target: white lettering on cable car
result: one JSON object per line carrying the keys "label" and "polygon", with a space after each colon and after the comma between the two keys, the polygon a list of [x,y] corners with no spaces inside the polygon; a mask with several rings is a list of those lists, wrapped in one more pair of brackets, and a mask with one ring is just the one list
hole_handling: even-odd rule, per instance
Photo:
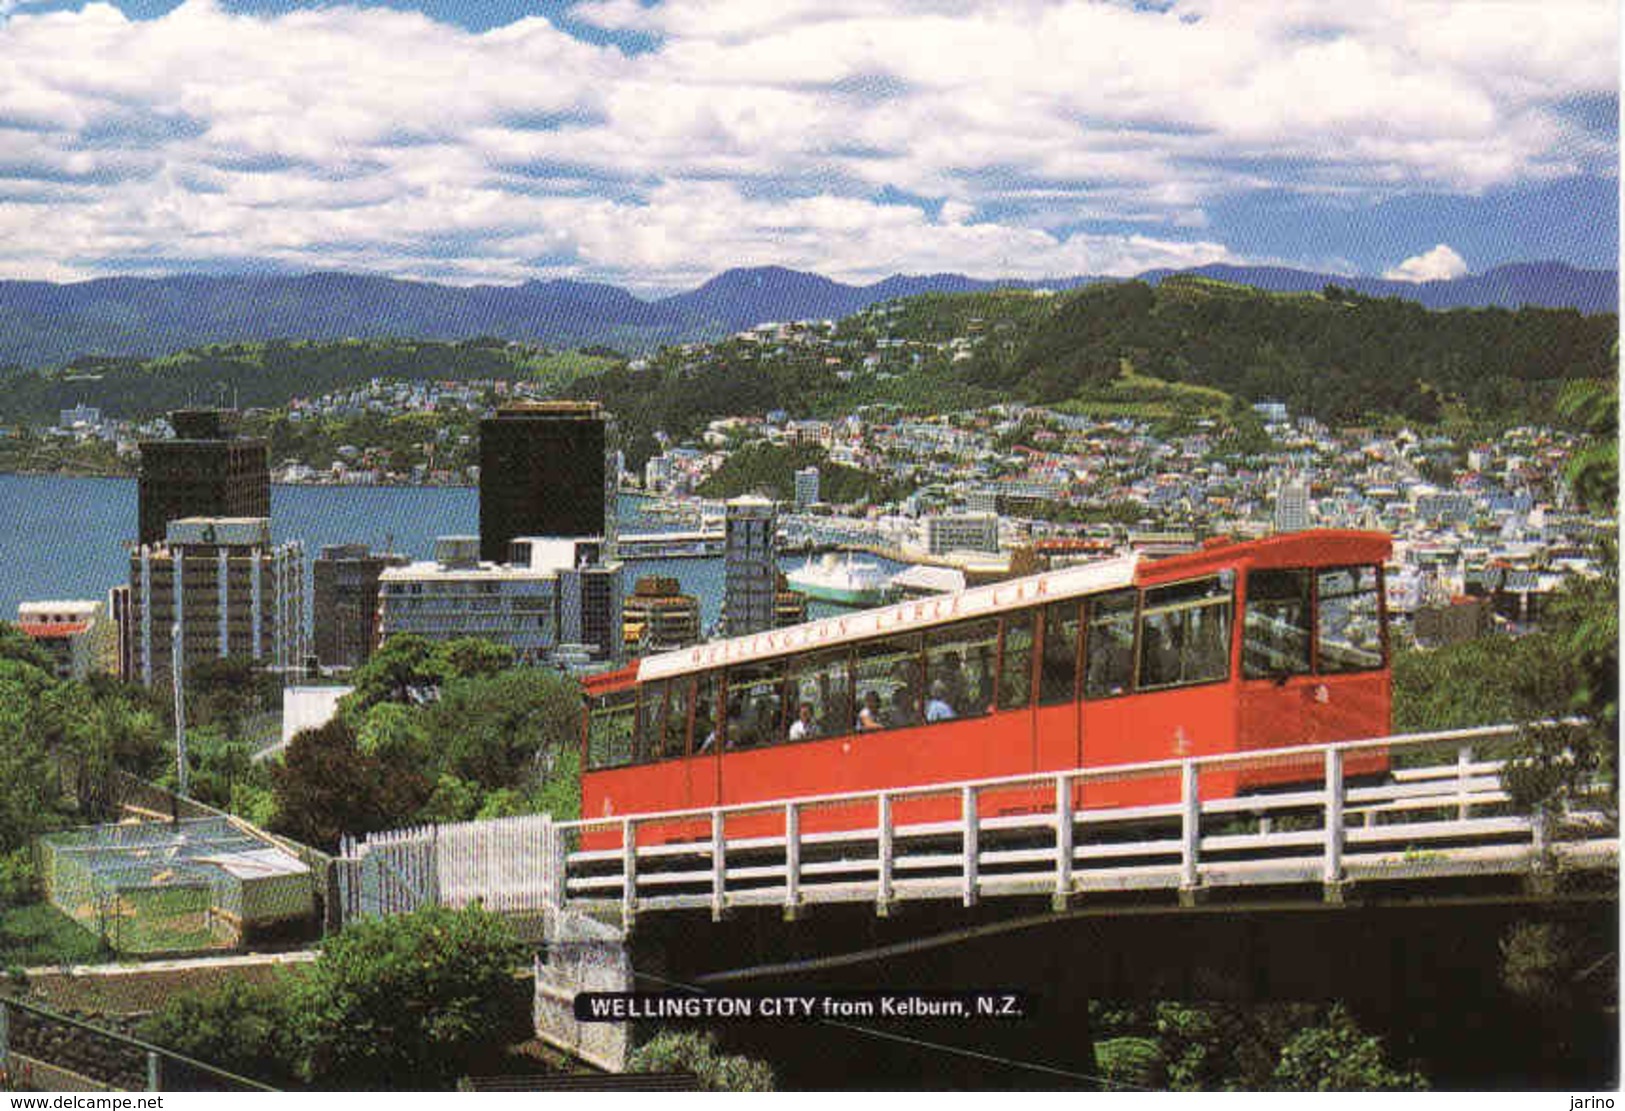
{"label": "white lettering on cable car", "polygon": [[646,658],[638,668],[639,683],[696,671],[921,629],[956,620],[991,615],[1009,609],[1130,586],[1139,558],[1132,555],[919,600],[742,637],[732,638]]}

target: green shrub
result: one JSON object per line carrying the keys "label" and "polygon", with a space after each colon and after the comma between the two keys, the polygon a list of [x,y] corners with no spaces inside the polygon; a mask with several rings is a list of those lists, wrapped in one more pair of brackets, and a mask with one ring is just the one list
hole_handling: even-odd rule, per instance
{"label": "green shrub", "polygon": [[141,1021],[138,1036],[193,1058],[281,1089],[299,1085],[298,1067],[303,1055],[304,1029],[295,1008],[295,994],[291,989],[300,973],[292,973],[267,985],[231,979],[211,991],[186,993],[168,1000],[162,1008]]}
{"label": "green shrub", "polygon": [[1161,1090],[1167,1088],[1167,1063],[1157,1042],[1149,1038],[1133,1037],[1122,1037],[1099,1041],[1095,1047],[1098,1068],[1108,1090]]}
{"label": "green shrub", "polygon": [[715,1035],[709,1032],[662,1031],[651,1040],[634,1051],[628,1063],[628,1072],[689,1072],[697,1076],[702,1089],[710,1091],[758,1092],[775,1090],[775,1079],[770,1064],[745,1057],[725,1055],[718,1053]]}

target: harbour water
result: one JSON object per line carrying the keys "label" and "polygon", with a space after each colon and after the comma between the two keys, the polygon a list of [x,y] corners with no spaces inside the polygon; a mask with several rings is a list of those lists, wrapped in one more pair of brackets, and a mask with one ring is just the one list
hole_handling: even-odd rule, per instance
{"label": "harbour water", "polygon": [[[127,543],[137,531],[137,493],[134,479],[0,475],[0,619],[13,619],[20,601],[105,598],[109,588],[128,580]],[[478,533],[478,491],[462,487],[273,486],[272,491],[272,532],[277,543],[299,539],[312,560],[322,546],[357,542],[424,560],[430,557],[435,536]],[[720,615],[724,571],[720,558],[629,561],[626,588],[640,575],[655,574],[678,578],[684,592],[699,596],[704,624],[709,628]],[[620,529],[638,534],[692,527],[645,511],[650,503],[636,497],[622,497],[618,505]],[[814,602],[812,616],[838,612],[837,608]],[[787,570],[800,565],[801,556],[788,556],[781,565]]]}

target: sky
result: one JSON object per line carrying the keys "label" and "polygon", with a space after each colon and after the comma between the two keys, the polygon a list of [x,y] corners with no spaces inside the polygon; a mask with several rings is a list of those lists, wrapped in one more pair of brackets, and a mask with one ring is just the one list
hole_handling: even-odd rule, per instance
{"label": "sky", "polygon": [[0,278],[64,281],[119,275],[357,272],[471,285],[565,278],[613,283],[647,295],[689,288],[732,266],[781,265],[861,284],[900,272],[1039,279],[1230,262],[1427,281],[1535,259],[1614,268],[1619,258],[1619,8],[1616,0],[357,0],[349,4],[263,0],[0,0]]}

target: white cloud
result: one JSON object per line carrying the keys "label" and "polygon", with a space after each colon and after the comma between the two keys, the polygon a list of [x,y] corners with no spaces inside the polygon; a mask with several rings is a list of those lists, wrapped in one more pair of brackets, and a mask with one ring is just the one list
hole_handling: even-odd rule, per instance
{"label": "white cloud", "polygon": [[[1564,101],[1617,89],[1617,17],[1609,0],[1501,0],[1487,16],[1483,4],[1378,0],[1335,8],[1310,0],[1182,0],[1167,13],[1083,0],[667,0],[593,0],[570,9],[571,21],[652,36],[642,54],[587,43],[536,17],[478,35],[395,9],[333,6],[259,18],[231,13],[215,0],[190,0],[160,19],[132,21],[106,3],[46,14],[0,0],[0,90],[0,273],[86,276],[103,267],[162,269],[255,256],[306,269],[340,266],[497,281],[566,274],[670,287],[730,265],[771,261],[851,278],[937,269],[1020,276],[1104,273],[1234,258],[1220,242],[1192,241],[1215,201],[1269,188],[1360,203],[1417,191],[1469,192],[1614,164],[1618,144],[1577,129],[1559,110]],[[47,188],[63,199],[46,221],[35,198]],[[1449,264],[1432,251],[1399,267]]]}
{"label": "white cloud", "polygon": [[1454,279],[1468,274],[1468,265],[1458,253],[1446,244],[1439,244],[1431,250],[1409,258],[1384,272],[1383,277],[1392,280],[1415,282]]}

